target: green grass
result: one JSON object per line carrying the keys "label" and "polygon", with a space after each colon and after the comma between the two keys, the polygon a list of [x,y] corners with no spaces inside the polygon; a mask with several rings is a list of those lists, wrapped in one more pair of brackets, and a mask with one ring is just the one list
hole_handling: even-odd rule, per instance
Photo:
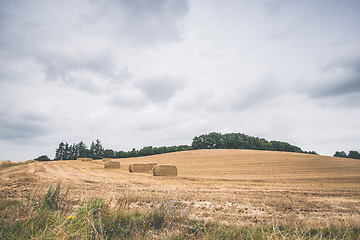
{"label": "green grass", "polygon": [[234,227],[212,222],[205,222],[195,219],[190,212],[183,208],[181,204],[175,201],[152,202],[144,211],[129,210],[125,204],[120,204],[116,207],[110,207],[112,200],[95,199],[85,202],[79,207],[65,207],[61,202],[66,195],[61,193],[59,183],[55,189],[50,186],[40,202],[34,199],[23,202],[0,198],[0,239],[150,239],[154,238],[178,240],[183,239],[263,239],[359,239],[360,233],[360,226],[349,226],[345,222],[338,226],[331,226],[324,228],[309,228],[299,225],[286,226],[275,222],[267,225],[257,225],[249,227]]}

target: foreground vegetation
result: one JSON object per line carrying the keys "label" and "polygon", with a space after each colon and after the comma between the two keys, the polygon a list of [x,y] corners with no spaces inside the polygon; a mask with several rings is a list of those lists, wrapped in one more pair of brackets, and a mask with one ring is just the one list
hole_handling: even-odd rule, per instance
{"label": "foreground vegetation", "polygon": [[351,226],[344,222],[332,226],[321,228],[314,227],[310,228],[299,224],[273,223],[265,225],[257,225],[246,227],[239,227],[229,226],[213,222],[206,222],[196,219],[181,203],[169,200],[155,202],[150,200],[146,211],[130,210],[126,201],[117,201],[98,199],[93,199],[75,207],[65,201],[67,192],[61,194],[59,183],[56,188],[49,187],[47,193],[40,199],[29,196],[27,200],[22,202],[9,199],[2,196],[0,200],[0,239],[150,239],[154,238],[161,239],[281,239],[285,238],[292,239],[358,239],[360,232],[360,226]]}
{"label": "foreground vegetation", "polygon": [[34,162],[34,160],[27,160],[29,161],[18,162],[4,161],[0,161],[0,169],[5,168],[16,166],[21,165],[28,164],[32,162]]}

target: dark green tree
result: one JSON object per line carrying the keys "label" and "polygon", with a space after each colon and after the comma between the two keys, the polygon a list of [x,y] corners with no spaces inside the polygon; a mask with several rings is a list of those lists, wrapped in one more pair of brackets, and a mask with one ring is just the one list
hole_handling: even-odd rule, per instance
{"label": "dark green tree", "polygon": [[347,154],[343,151],[337,151],[334,155],[334,157],[338,157],[347,158]]}
{"label": "dark green tree", "polygon": [[106,158],[115,158],[115,154],[114,150],[111,149],[108,149],[104,150],[104,152],[103,157]]}
{"label": "dark green tree", "polygon": [[87,147],[83,142],[82,140],[81,142],[77,144],[78,157],[88,158],[91,157],[91,153],[89,149]]}
{"label": "dark green tree", "polygon": [[272,141],[270,142],[263,138],[254,137],[250,136],[240,133],[230,133],[224,134],[212,132],[214,133],[204,134],[194,137],[192,144],[192,149],[216,149],[220,148],[229,149],[243,149],[266,150],[280,151],[297,152],[303,152],[300,148],[289,144],[289,143],[277,141]]}
{"label": "dark green tree", "polygon": [[128,156],[131,157],[137,157],[138,156],[138,152],[134,147],[131,152],[129,152]]}
{"label": "dark green tree", "polygon": [[216,149],[223,148],[224,145],[222,137],[220,133],[213,132],[208,134],[203,134],[197,137],[194,137],[192,145],[193,150],[194,149]]}
{"label": "dark green tree", "polygon": [[153,147],[151,146],[147,146],[145,147],[144,147],[138,151],[138,156],[146,156],[153,155],[154,153]]}
{"label": "dark green tree", "polygon": [[63,141],[58,145],[60,146],[56,149],[55,156],[54,160],[63,160],[65,155],[65,145]]}
{"label": "dark green tree", "polygon": [[90,149],[90,150],[92,154],[92,158],[97,159],[103,158],[104,150],[104,148],[103,148],[100,140],[98,139],[94,142],[96,143],[92,142]]}
{"label": "dark green tree", "polygon": [[360,159],[360,153],[357,151],[351,150],[353,151],[349,151],[349,153],[347,157],[350,158],[356,159]]}
{"label": "dark green tree", "polygon": [[116,151],[115,154],[115,158],[124,158],[128,157],[127,153],[123,151]]}

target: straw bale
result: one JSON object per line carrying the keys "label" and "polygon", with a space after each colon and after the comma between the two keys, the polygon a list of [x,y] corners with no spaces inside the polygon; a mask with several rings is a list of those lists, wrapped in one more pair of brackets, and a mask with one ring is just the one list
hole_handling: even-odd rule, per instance
{"label": "straw bale", "polygon": [[129,170],[130,172],[143,173],[150,172],[156,164],[157,163],[137,163],[135,164],[130,164],[129,166]]}
{"label": "straw bale", "polygon": [[176,166],[172,165],[157,165],[153,167],[153,172],[154,176],[177,176],[177,170]]}
{"label": "straw bale", "polygon": [[94,159],[90,158],[77,158],[77,160],[86,161],[91,161]]}
{"label": "straw bale", "polygon": [[153,167],[157,165],[157,163],[147,163],[148,166],[150,170],[148,171],[152,171]]}
{"label": "straw bale", "polygon": [[105,162],[112,161],[112,158],[104,158],[103,157],[102,162]]}
{"label": "straw bale", "polygon": [[108,161],[104,163],[104,167],[107,168],[120,168],[120,162],[110,161]]}

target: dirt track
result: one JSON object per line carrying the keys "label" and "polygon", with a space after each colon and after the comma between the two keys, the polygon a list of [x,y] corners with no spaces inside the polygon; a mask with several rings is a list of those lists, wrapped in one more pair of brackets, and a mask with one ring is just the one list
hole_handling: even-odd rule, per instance
{"label": "dirt track", "polygon": [[[143,208],[154,201],[169,200],[175,200],[181,202],[185,208],[190,209],[198,218],[215,220],[230,224],[242,225],[279,220],[288,222],[297,221],[309,224],[326,225],[344,219],[348,222],[360,224],[360,161],[354,160],[300,154],[237,150],[208,150],[168,154],[141,158],[119,160],[121,164],[121,169],[104,169],[103,164],[100,160],[89,162],[74,161],[36,162],[24,165],[0,169],[0,197],[19,199],[29,196],[42,196],[50,184],[54,185],[61,180],[63,192],[68,188],[67,202],[75,205],[87,199],[98,197],[104,198],[115,204],[121,203],[130,208]],[[128,163],[151,162],[176,164],[180,175],[176,177],[155,177],[150,174],[135,173],[128,173]]]}

